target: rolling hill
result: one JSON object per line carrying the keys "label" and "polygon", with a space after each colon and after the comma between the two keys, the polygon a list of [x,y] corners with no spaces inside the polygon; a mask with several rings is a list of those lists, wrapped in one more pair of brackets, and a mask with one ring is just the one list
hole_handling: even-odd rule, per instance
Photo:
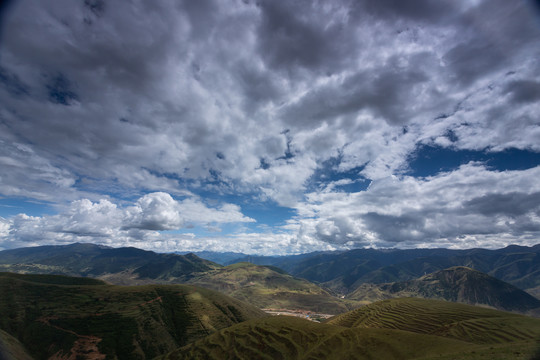
{"label": "rolling hill", "polygon": [[540,300],[512,285],[480,272],[466,267],[453,267],[426,275],[414,280],[384,284],[363,284],[347,296],[349,299],[368,301],[404,297],[418,297],[432,299],[438,299],[474,305],[483,305],[495,308],[500,310],[526,312],[540,307]]}
{"label": "rolling hill", "polygon": [[540,335],[540,320],[522,315],[474,306],[444,301],[414,298],[400,298],[380,301],[332,318],[326,323],[349,328],[364,328],[397,329],[422,334],[435,335],[480,344],[495,344],[499,343],[537,340]]}
{"label": "rolling hill", "polygon": [[329,359],[425,359],[500,359],[530,359],[536,348],[536,341],[540,334],[540,320],[518,315],[466,305],[433,300],[413,299],[398,299],[378,302],[336,317],[322,324],[313,323],[302,319],[283,317],[276,317],[252,320],[222,330],[159,358],[164,360],[195,359]]}
{"label": "rolling hill", "polygon": [[111,248],[89,244],[73,244],[64,246],[51,246],[17,249],[0,252],[0,270],[27,273],[44,273],[94,277],[116,285],[175,284],[187,283],[194,284],[219,291],[262,308],[301,310],[330,314],[338,314],[359,306],[358,302],[339,298],[309,281],[292,277],[279,268],[242,263],[225,267],[200,258],[193,254],[180,255],[174,254],[160,254],[133,248]]}
{"label": "rolling hill", "polygon": [[188,282],[222,292],[237,299],[247,302],[261,308],[305,310],[315,312],[329,314],[339,314],[361,305],[353,300],[346,300],[340,299],[307,280],[296,278],[277,268],[266,266],[260,266],[248,263],[238,263],[202,273],[192,278]]}
{"label": "rolling hill", "polygon": [[[48,275],[28,275],[0,273],[0,329],[9,335],[6,339],[16,338],[34,358],[41,359],[53,357],[60,358],[91,356],[96,359],[108,357],[121,359],[150,358],[160,355],[221,329],[243,321],[267,316],[264,312],[252,306],[217,292],[191,285],[165,285],[119,286],[108,285],[96,279]],[[15,342],[10,351],[18,348]]]}

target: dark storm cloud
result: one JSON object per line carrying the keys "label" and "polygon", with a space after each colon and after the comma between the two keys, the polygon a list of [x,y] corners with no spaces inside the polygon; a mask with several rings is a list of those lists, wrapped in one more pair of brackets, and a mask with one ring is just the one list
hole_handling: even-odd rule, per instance
{"label": "dark storm cloud", "polygon": [[497,0],[480,2],[478,6],[468,11],[459,23],[462,38],[458,40],[454,46],[447,51],[443,58],[448,67],[454,74],[456,81],[463,85],[468,85],[494,71],[500,70],[506,67],[518,67],[516,60],[529,50],[528,46],[537,41],[538,27],[536,27],[530,9],[520,2],[512,2]]}
{"label": "dark storm cloud", "polygon": [[460,43],[451,49],[444,55],[443,59],[446,64],[451,70],[455,80],[462,85],[469,85],[475,81],[478,77],[485,76],[485,74],[502,67],[506,62],[504,54],[497,48],[490,44],[476,39],[467,43]]}
{"label": "dark storm cloud", "polygon": [[360,17],[367,13],[376,17],[396,21],[394,20],[409,19],[415,21],[423,21],[435,23],[447,18],[448,14],[457,11],[450,1],[426,0],[386,0],[372,1],[367,0],[355,2],[355,15]]}
{"label": "dark storm cloud", "polygon": [[540,193],[538,192],[531,194],[516,192],[510,192],[512,193],[498,194],[488,194],[471,200],[464,203],[464,208],[468,211],[474,213],[480,213],[487,216],[499,215],[500,214],[510,216],[518,216],[526,214],[533,211],[540,211]]}
{"label": "dark storm cloud", "polygon": [[0,83],[5,90],[11,94],[15,96],[29,95],[29,87],[21,81],[17,75],[10,72],[7,69],[0,66]]}
{"label": "dark storm cloud", "polygon": [[194,39],[203,39],[211,35],[211,32],[215,29],[218,13],[218,8],[213,0],[207,0],[195,1],[183,0],[180,7],[187,13],[191,27],[191,34]]}
{"label": "dark storm cloud", "polygon": [[339,9],[331,8],[329,15],[318,11],[320,8],[318,3],[309,1],[286,2],[270,1],[262,1],[260,5],[262,17],[258,30],[259,49],[261,56],[271,68],[288,71],[294,70],[299,67],[331,73],[346,60],[353,56],[357,50],[351,46],[351,38],[354,28],[347,28],[346,17],[341,18],[335,14]]}
{"label": "dark storm cloud", "polygon": [[79,100],[79,96],[72,90],[73,86],[69,80],[63,74],[59,73],[50,79],[46,85],[46,88],[48,93],[48,97],[51,102],[67,106]]}
{"label": "dark storm cloud", "polygon": [[508,83],[505,89],[506,93],[510,94],[512,100],[518,103],[531,103],[540,100],[540,82],[533,81],[529,80],[516,80]]}
{"label": "dark storm cloud", "polygon": [[[414,103],[414,110],[408,106],[416,100],[415,91],[430,79],[423,69],[431,66],[431,53],[419,53],[409,56],[405,59],[397,57],[391,58],[377,68],[357,73],[347,77],[342,81],[331,83],[318,89],[314,89],[304,96],[301,101],[284,108],[284,117],[297,126],[313,126],[317,123],[325,120],[332,121],[342,116],[357,113],[363,110],[371,111],[377,116],[392,124],[404,124],[415,115],[411,111],[416,111],[424,105],[420,103]],[[399,67],[400,60],[405,60],[415,65],[410,67]],[[426,107],[431,108],[434,104],[430,102]]]}
{"label": "dark storm cloud", "polygon": [[363,216],[363,219],[370,230],[378,233],[383,240],[391,243],[416,241],[426,239],[425,226],[426,218],[420,214],[414,212],[397,216],[381,214],[374,212],[369,212]]}
{"label": "dark storm cloud", "polygon": [[85,6],[90,9],[90,10],[95,16],[99,17],[103,15],[105,11],[106,7],[105,1],[103,0],[84,0],[84,6]]}

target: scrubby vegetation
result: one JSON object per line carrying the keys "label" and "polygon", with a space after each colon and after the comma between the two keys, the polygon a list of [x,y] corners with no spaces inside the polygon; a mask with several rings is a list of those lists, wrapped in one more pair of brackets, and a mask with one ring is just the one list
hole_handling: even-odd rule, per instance
{"label": "scrubby vegetation", "polygon": [[51,275],[41,276],[0,273],[0,328],[21,342],[32,356],[38,359],[46,359],[52,356],[78,356],[84,354],[101,355],[121,359],[151,358],[208,335],[219,329],[247,320],[267,316],[262,311],[249,305],[210,290],[187,285],[154,285],[127,287],[107,285],[93,279],[72,279]]}
{"label": "scrubby vegetation", "polygon": [[535,351],[536,340],[540,335],[540,320],[504,312],[472,306],[441,301],[418,299],[394,299],[376,303],[336,317],[323,324],[318,324],[301,319],[286,317],[275,317],[249,321],[222,330],[162,357],[169,360],[188,359],[223,359],[227,358],[246,359],[389,359],[529,359]]}
{"label": "scrubby vegetation", "polygon": [[320,313],[337,314],[345,312],[361,305],[361,303],[353,300],[346,300],[340,299],[315,284],[303,279],[296,278],[275,267],[267,266],[260,266],[248,263],[239,263],[202,273],[188,281],[221,292],[237,299],[248,302],[260,308],[287,309],[301,309]]}

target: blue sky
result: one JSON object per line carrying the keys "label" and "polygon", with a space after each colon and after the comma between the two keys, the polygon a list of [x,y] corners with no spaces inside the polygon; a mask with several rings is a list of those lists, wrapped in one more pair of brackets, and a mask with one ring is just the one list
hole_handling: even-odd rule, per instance
{"label": "blue sky", "polygon": [[535,1],[478,0],[354,1],[209,0],[111,3],[103,0],[17,1],[2,3],[0,19],[0,249],[87,241],[112,246],[133,246],[156,251],[231,251],[255,254],[287,254],[357,248],[477,247],[498,248],[511,244],[534,245],[540,241],[540,9]]}

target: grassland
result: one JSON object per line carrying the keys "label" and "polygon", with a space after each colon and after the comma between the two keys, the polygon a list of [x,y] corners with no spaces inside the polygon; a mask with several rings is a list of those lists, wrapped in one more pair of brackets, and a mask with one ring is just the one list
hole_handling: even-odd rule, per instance
{"label": "grassland", "polygon": [[360,306],[362,303],[352,300],[346,300],[340,299],[307,280],[296,278],[277,268],[266,266],[260,266],[248,263],[239,263],[208,271],[192,278],[189,282],[221,292],[240,300],[245,301],[260,308],[287,309],[299,309],[328,314],[339,314]]}
{"label": "grassland", "polygon": [[141,359],[154,357],[208,335],[218,330],[246,320],[267,316],[261,310],[213,291],[194,286],[170,285],[120,286],[106,285],[97,280],[49,275],[27,275],[0,273],[0,329],[17,339],[35,359],[46,359],[53,356],[60,357],[94,356],[94,358]]}
{"label": "grassland", "polygon": [[276,317],[253,320],[224,329],[162,357],[167,360],[192,359],[389,359],[530,359],[537,347],[537,341],[540,337],[540,320],[519,315],[479,307],[425,299],[393,299],[372,304],[336,317],[322,324],[313,323],[302,319],[285,317]]}
{"label": "grassland", "polygon": [[403,330],[423,334],[442,336],[479,344],[494,344],[507,342],[532,341],[540,337],[540,320],[516,314],[480,307],[443,301],[412,298],[404,298],[380,301],[332,318],[327,323],[350,328],[378,328]]}

